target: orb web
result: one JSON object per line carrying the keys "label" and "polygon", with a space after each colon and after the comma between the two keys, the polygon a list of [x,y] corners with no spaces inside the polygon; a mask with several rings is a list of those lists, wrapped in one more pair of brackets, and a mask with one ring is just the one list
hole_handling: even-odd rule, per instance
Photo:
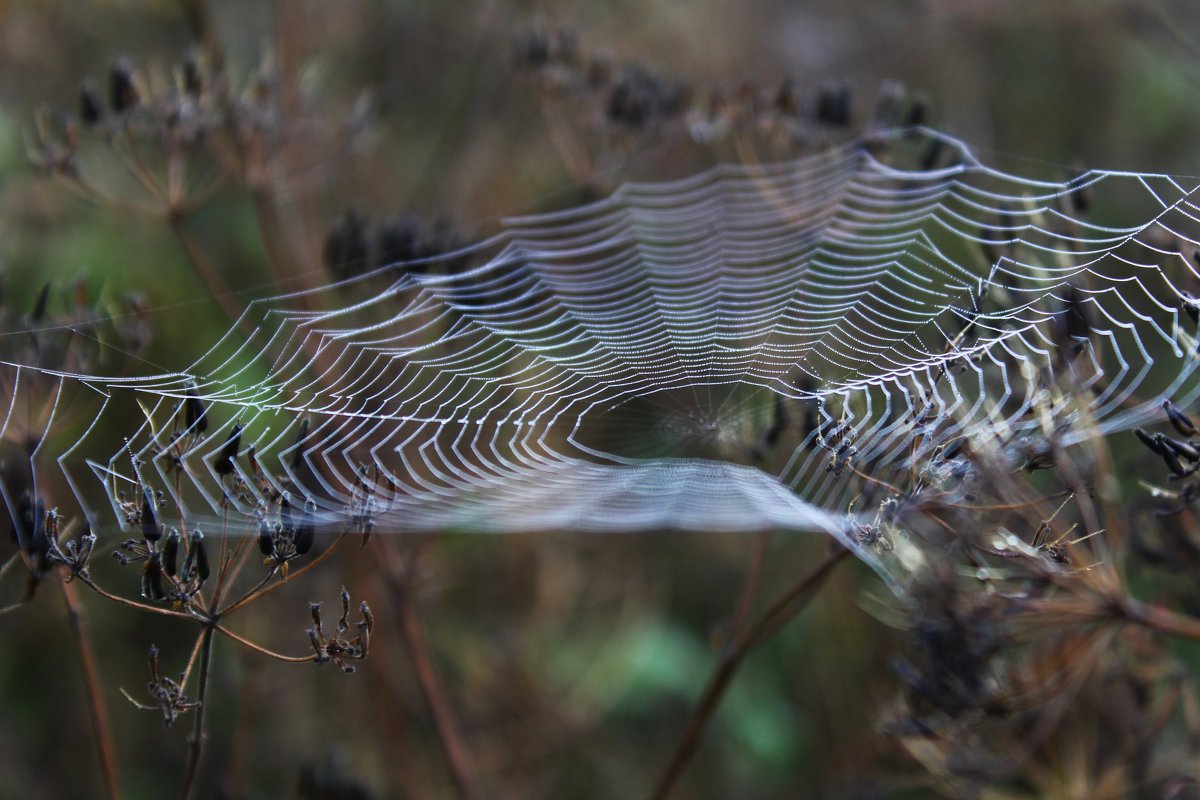
{"label": "orb web", "polygon": [[[1191,258],[1200,236],[1193,188],[1167,175],[1092,170],[1063,183],[1032,180],[986,167],[962,143],[935,131],[910,129],[873,134],[792,163],[725,166],[670,183],[626,185],[604,200],[564,211],[509,218],[500,234],[463,251],[413,264],[397,264],[319,289],[254,301],[227,334],[179,370],[129,377],[53,372],[31,364],[3,364],[8,400],[2,430],[24,423],[35,484],[64,486],[53,502],[73,502],[97,530],[122,524],[122,497],[151,489],[195,523],[253,530],[256,521],[278,516],[282,498],[308,505],[330,527],[370,520],[376,531],[503,531],[798,530],[827,532],[858,548],[848,532],[863,470],[882,477],[911,467],[954,440],[981,436],[1011,442],[1044,422],[1030,413],[1056,391],[1046,374],[1086,390],[1086,402],[1061,421],[1062,440],[1126,430],[1154,415],[1166,396],[1185,406],[1195,402],[1197,264]],[[921,169],[930,141],[953,155],[947,168]],[[205,410],[204,424],[188,423],[190,402]]]}

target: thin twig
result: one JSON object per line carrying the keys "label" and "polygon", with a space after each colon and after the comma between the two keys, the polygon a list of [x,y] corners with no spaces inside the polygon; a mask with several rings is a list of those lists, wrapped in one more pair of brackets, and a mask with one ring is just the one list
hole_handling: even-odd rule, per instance
{"label": "thin twig", "polygon": [[664,800],[669,796],[677,781],[697,750],[707,726],[722,700],[743,659],[756,646],[779,631],[782,625],[806,606],[837,565],[851,553],[847,548],[839,547],[758,617],[732,647],[723,653],[684,729],[651,797],[655,800]]}
{"label": "thin twig", "polygon": [[79,575],[79,580],[90,589],[99,595],[114,602],[150,613],[195,621],[195,617],[186,613],[166,608],[153,606],[117,595],[102,588],[90,578]]}
{"label": "thin twig", "polygon": [[101,690],[97,664],[85,628],[75,588],[71,582],[59,581],[64,600],[71,629],[78,645],[95,744],[107,796],[113,800],[120,797],[115,747],[107,711]]}
{"label": "thin twig", "polygon": [[253,651],[280,661],[292,663],[308,663],[317,660],[316,654],[300,657],[287,656],[271,650],[239,635],[219,624],[215,624],[216,630],[229,638]]}

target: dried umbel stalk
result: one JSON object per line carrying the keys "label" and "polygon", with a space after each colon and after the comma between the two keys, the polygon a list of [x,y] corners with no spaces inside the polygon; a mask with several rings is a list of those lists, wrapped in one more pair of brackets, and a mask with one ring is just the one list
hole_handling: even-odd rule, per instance
{"label": "dried umbel stalk", "polygon": [[369,655],[370,637],[374,627],[374,617],[367,603],[363,601],[359,606],[360,620],[353,624],[357,634],[353,639],[350,638],[351,626],[349,619],[351,598],[347,590],[343,586],[340,596],[342,613],[331,636],[326,636],[321,615],[321,603],[312,603],[310,609],[313,625],[308,631],[310,642],[316,655],[317,664],[331,661],[346,673],[353,673],[356,667],[346,662],[352,660],[363,660]]}
{"label": "dried umbel stalk", "polygon": [[122,694],[139,710],[160,712],[163,717],[163,728],[168,729],[177,720],[180,714],[198,708],[200,703],[188,699],[184,693],[183,687],[187,679],[186,673],[181,673],[177,681],[161,675],[159,664],[159,651],[155,645],[150,645],[148,659],[150,679],[147,685],[147,691],[153,700],[153,704],[142,704],[122,688]]}

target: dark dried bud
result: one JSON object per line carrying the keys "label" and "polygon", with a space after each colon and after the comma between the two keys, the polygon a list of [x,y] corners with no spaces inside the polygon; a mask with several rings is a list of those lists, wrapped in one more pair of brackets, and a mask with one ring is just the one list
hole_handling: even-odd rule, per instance
{"label": "dark dried bud", "polygon": [[189,553],[189,559],[194,557],[195,568],[200,583],[205,582],[210,576],[210,568],[204,536],[200,531],[196,531],[191,534],[190,539],[191,547]]}
{"label": "dark dried bud", "polygon": [[158,523],[156,513],[156,507],[150,491],[144,489],[143,494],[140,518],[143,537],[150,542],[156,542],[162,537],[162,530]]}
{"label": "dark dried bud", "polygon": [[322,622],[320,611],[322,603],[318,602],[310,603],[310,614],[314,624],[314,630],[319,635],[323,635]]}
{"label": "dark dried bud", "polygon": [[103,112],[99,98],[90,82],[86,82],[81,85],[80,92],[80,117],[86,126],[95,126],[102,118]]}
{"label": "dark dried bud", "polygon": [[167,536],[164,543],[162,551],[162,559],[164,570],[168,576],[175,577],[178,572],[178,562],[179,548],[181,541],[181,537],[178,531],[172,530]]}
{"label": "dark dried bud", "polygon": [[265,557],[271,557],[274,553],[274,535],[271,526],[267,521],[263,520],[260,524],[258,540],[260,551]]}
{"label": "dark dried bud", "polygon": [[225,476],[233,474],[239,447],[242,424],[236,423],[233,428],[221,452],[214,463],[214,469],[218,475]]}
{"label": "dark dried bud", "polygon": [[134,83],[132,66],[127,59],[121,58],[114,62],[110,69],[109,80],[110,104],[114,113],[121,114],[135,107],[139,101],[139,95]]}
{"label": "dark dried bud", "polygon": [[1187,472],[1180,462],[1172,449],[1167,446],[1165,437],[1161,434],[1156,434],[1154,439],[1158,452],[1163,459],[1172,474],[1178,476],[1184,475]]}
{"label": "dark dried bud", "polygon": [[160,554],[155,551],[151,551],[143,568],[141,580],[141,595],[145,598],[157,601],[162,600],[167,596],[163,585],[162,566]]}
{"label": "dark dried bud", "polygon": [[1189,443],[1175,440],[1165,436],[1162,441],[1164,445],[1178,456],[1188,461],[1196,462],[1200,460],[1200,451]]}
{"label": "dark dried bud", "polygon": [[328,659],[322,646],[316,629],[311,628],[307,630],[307,632],[310,638],[310,642],[317,656],[317,663],[320,663]]}
{"label": "dark dried bud", "polygon": [[1145,446],[1155,453],[1160,453],[1160,445],[1156,440],[1143,429],[1139,427],[1134,429],[1134,433],[1144,446]]}
{"label": "dark dried bud", "polygon": [[[301,467],[305,453],[304,446],[308,437],[309,427],[309,421],[306,416],[301,422],[298,430],[293,454],[291,464],[293,470],[297,470]],[[289,527],[286,523],[284,527]]]}
{"label": "dark dried bud", "polygon": [[343,586],[340,593],[340,600],[342,609],[342,613],[339,619],[337,627],[339,632],[343,632],[349,628],[349,623],[348,618],[350,611],[350,596],[347,589]]}
{"label": "dark dried bud", "polygon": [[1169,399],[1165,399],[1162,404],[1170,422],[1175,429],[1183,436],[1191,436],[1195,434],[1197,430],[1195,425],[1191,419]]}
{"label": "dark dried bud", "polygon": [[294,537],[294,547],[298,555],[305,555],[311,550],[315,539],[315,516],[312,509],[311,503],[308,503]]}
{"label": "dark dried bud", "polygon": [[188,389],[187,395],[184,401],[185,427],[189,431],[196,434],[203,434],[208,428],[208,421],[205,406],[196,389],[193,387]]}

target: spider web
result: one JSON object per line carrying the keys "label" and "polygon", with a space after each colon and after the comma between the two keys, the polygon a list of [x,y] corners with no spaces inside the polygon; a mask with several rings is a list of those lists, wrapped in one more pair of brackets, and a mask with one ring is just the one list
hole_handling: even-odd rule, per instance
{"label": "spider web", "polygon": [[[1051,428],[1063,443],[1130,428],[1157,413],[1163,397],[1188,406],[1196,400],[1196,325],[1189,312],[1200,281],[1191,256],[1200,236],[1194,192],[1169,176],[1093,170],[1058,184],[1002,173],[979,162],[966,145],[933,130],[880,132],[789,164],[723,166],[671,183],[627,184],[603,201],[559,212],[509,218],[498,236],[444,257],[393,266],[319,289],[255,301],[223,338],[181,371],[130,377],[73,374],[8,363],[0,368],[11,394],[0,437],[29,404],[44,410],[32,432],[34,486],[64,485],[54,502],[74,501],[95,529],[124,523],[122,497],[160,491],[190,522],[249,530],[280,513],[281,497],[309,507],[329,527],[370,522],[380,531],[476,531],[805,530],[832,533],[879,567],[882,560],[850,537],[850,507],[866,471],[882,479],[930,459],[959,438],[999,442],[1018,458],[1029,432]],[[1127,227],[1105,227],[1079,217],[1085,202]],[[1087,388],[1086,401],[1067,408],[1067,386]],[[932,153],[951,166],[924,170]],[[1063,409],[1049,422],[1039,408]]]}

